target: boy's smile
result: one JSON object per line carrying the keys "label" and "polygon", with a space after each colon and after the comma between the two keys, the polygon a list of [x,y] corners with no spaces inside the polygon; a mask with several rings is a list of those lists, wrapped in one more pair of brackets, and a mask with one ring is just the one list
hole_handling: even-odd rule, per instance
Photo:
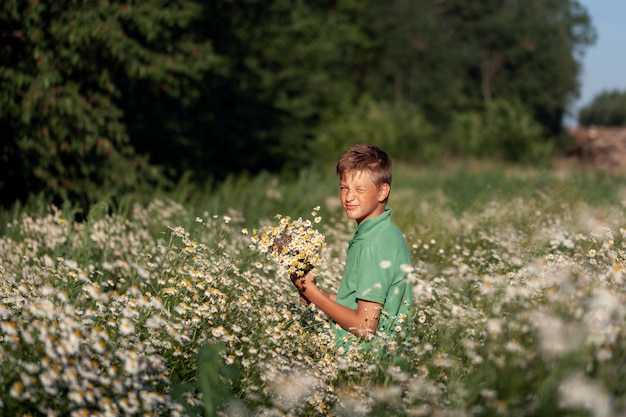
{"label": "boy's smile", "polygon": [[357,224],[360,224],[367,219],[375,217],[383,213],[386,206],[385,202],[389,192],[389,184],[376,185],[368,172],[360,171],[346,174],[340,183],[340,198],[345,211],[348,218],[356,220]]}

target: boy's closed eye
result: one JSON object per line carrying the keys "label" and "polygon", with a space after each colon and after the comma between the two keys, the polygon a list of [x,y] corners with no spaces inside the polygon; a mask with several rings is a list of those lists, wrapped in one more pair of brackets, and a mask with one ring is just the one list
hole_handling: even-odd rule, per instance
{"label": "boy's closed eye", "polygon": [[[360,187],[353,190],[359,193],[363,193],[368,191],[368,189],[363,187]],[[346,186],[341,186],[340,189],[342,191],[346,191],[350,189]]]}

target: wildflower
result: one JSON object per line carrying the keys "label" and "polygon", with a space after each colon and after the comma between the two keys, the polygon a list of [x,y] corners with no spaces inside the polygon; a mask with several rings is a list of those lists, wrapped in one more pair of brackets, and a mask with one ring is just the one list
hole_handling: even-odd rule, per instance
{"label": "wildflower", "polygon": [[10,396],[14,398],[19,399],[21,394],[24,390],[24,386],[21,382],[17,381],[12,386],[10,392]]}
{"label": "wildflower", "polygon": [[559,407],[566,409],[581,409],[589,411],[593,416],[600,417],[611,416],[611,398],[608,392],[600,383],[593,381],[582,375],[574,375],[563,382],[559,388]]}
{"label": "wildflower", "polygon": [[73,385],[77,384],[79,375],[78,374],[75,368],[65,368],[62,374],[62,380],[69,385]]}
{"label": "wildflower", "polygon": [[64,260],[64,264],[70,269],[74,270],[78,268],[78,264],[76,261],[70,260]]}
{"label": "wildflower", "polygon": [[516,340],[512,339],[505,344],[505,349],[510,352],[517,353],[523,352],[523,348],[520,343]]}
{"label": "wildflower", "polygon": [[496,399],[498,395],[498,392],[492,389],[487,388],[483,388],[482,390],[481,388],[480,395],[483,397],[489,399]]}
{"label": "wildflower", "polygon": [[100,340],[99,340],[92,344],[92,346],[96,352],[101,354],[105,352],[106,348],[106,345],[104,341]]}
{"label": "wildflower", "polygon": [[215,338],[219,338],[225,336],[226,334],[226,329],[222,326],[218,326],[212,330],[212,333]]}
{"label": "wildflower", "polygon": [[324,236],[312,227],[313,222],[300,218],[291,222],[291,217],[277,214],[278,226],[267,227],[258,235],[254,229],[251,238],[252,243],[251,248],[256,250],[278,263],[279,267],[278,273],[302,276],[310,271],[315,271],[315,268],[326,261],[327,251]]}
{"label": "wildflower", "polygon": [[39,375],[40,381],[47,393],[54,395],[58,393],[58,389],[57,389],[56,385],[58,381],[58,374],[51,370],[47,370]]}
{"label": "wildflower", "polygon": [[89,297],[94,299],[95,300],[99,299],[100,291],[98,287],[96,282],[93,284],[84,286],[83,289],[89,296]]}
{"label": "wildflower", "polygon": [[180,226],[174,227],[168,226],[170,227],[168,227],[173,235],[179,237],[184,238],[188,238],[189,234],[184,228]]}
{"label": "wildflower", "polygon": [[134,332],[135,328],[133,324],[129,319],[125,318],[123,318],[120,322],[119,330],[122,335],[128,335]]}
{"label": "wildflower", "polygon": [[68,292],[66,291],[61,291],[56,294],[56,295],[59,300],[63,302],[67,302],[69,298],[68,297]]}
{"label": "wildflower", "polygon": [[457,317],[464,316],[464,312],[463,308],[457,305],[453,305],[451,311],[452,315]]}
{"label": "wildflower", "polygon": [[17,326],[15,323],[7,321],[2,321],[4,322],[0,323],[0,328],[4,334],[11,336],[13,336],[17,335]]}
{"label": "wildflower", "polygon": [[67,354],[74,354],[78,351],[79,347],[79,339],[80,335],[78,331],[75,331],[71,333],[70,332],[69,336],[65,342],[65,346]]}
{"label": "wildflower", "polygon": [[276,398],[279,404],[284,408],[288,408],[296,404],[304,398],[311,394],[312,388],[315,384],[316,380],[314,375],[308,372],[294,373],[280,375],[271,381],[273,390],[276,394]]}
{"label": "wildflower", "polygon": [[139,404],[137,399],[134,393],[130,393],[128,398],[122,398],[119,404],[121,409],[123,410],[126,415],[133,415],[139,411]]}
{"label": "wildflower", "polygon": [[497,337],[502,331],[502,326],[503,320],[501,319],[494,318],[492,319],[487,320],[487,330],[488,334],[494,337]]}
{"label": "wildflower", "polygon": [[138,276],[143,279],[147,279],[150,278],[150,274],[148,270],[140,266],[136,266],[136,271]]}
{"label": "wildflower", "polygon": [[[69,392],[68,397],[74,404],[82,405],[86,405],[87,402],[85,396],[86,398],[86,393],[82,391],[78,390],[73,390]],[[85,414],[88,415],[86,411],[85,409]]]}
{"label": "wildflower", "polygon": [[447,367],[451,366],[451,363],[449,359],[447,354],[445,354],[441,353],[436,356],[433,361],[433,364],[438,367]]}
{"label": "wildflower", "polygon": [[129,374],[134,375],[138,373],[139,369],[139,358],[137,353],[135,352],[130,352],[125,356],[124,361],[124,370]]}

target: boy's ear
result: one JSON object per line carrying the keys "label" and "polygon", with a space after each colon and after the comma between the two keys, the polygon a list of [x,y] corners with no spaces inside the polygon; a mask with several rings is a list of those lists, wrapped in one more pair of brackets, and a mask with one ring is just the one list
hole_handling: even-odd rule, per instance
{"label": "boy's ear", "polygon": [[384,201],[388,198],[390,191],[390,184],[387,183],[383,183],[380,187],[379,194],[379,201]]}

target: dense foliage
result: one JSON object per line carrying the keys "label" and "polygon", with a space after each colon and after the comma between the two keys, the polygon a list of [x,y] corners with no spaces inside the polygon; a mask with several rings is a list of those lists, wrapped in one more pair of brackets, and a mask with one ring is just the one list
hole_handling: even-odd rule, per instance
{"label": "dense foliage", "polygon": [[[464,2],[455,0],[329,1],[247,0],[243,1],[147,0],[142,2],[78,0],[54,2],[8,0],[0,5],[0,126],[2,134],[0,189],[4,206],[39,190],[62,199],[80,200],[85,206],[105,193],[114,196],[191,173],[195,180],[224,179],[228,174],[298,168],[314,159],[335,158],[346,144],[369,139],[387,147],[389,152],[411,161],[426,161],[447,156],[495,157],[519,161],[535,161],[550,154],[565,111],[577,93],[581,52],[596,38],[587,13],[577,0]],[[521,126],[505,127],[510,120],[520,121]]]}
{"label": "dense foliage", "polygon": [[605,91],[597,95],[590,104],[582,108],[579,112],[578,119],[580,124],[586,126],[596,125],[599,126],[609,126],[622,127],[626,126],[626,91]]}
{"label": "dense foliage", "polygon": [[2,27],[0,62],[0,86],[2,93],[0,108],[0,126],[4,135],[1,156],[4,174],[0,178],[4,203],[27,196],[29,192],[44,190],[63,199],[95,200],[103,188],[114,194],[137,188],[138,184],[151,178],[145,158],[138,156],[129,137],[127,106],[135,96],[168,97],[185,100],[190,96],[185,83],[211,68],[215,60],[209,44],[196,41],[190,29],[191,20],[200,14],[200,8],[191,3],[159,1],[144,2],[134,5],[118,2],[88,2],[67,0],[60,3],[15,1],[4,2],[0,8]]}

